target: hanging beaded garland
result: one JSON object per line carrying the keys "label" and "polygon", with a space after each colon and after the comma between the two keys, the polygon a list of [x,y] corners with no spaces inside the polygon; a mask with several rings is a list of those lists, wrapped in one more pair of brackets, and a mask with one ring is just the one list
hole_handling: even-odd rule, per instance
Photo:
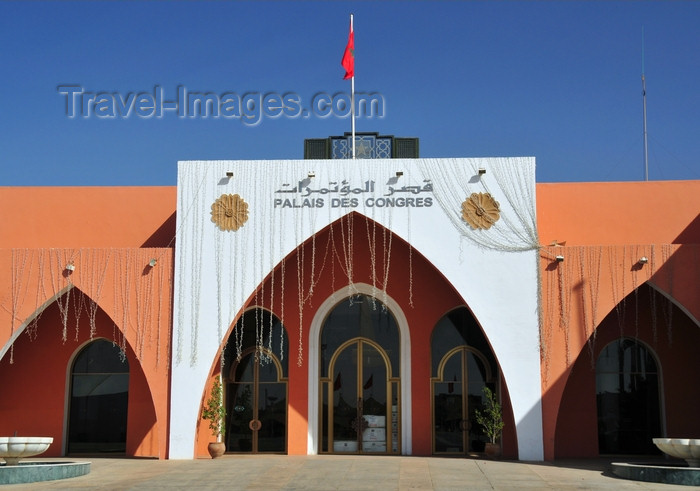
{"label": "hanging beaded garland", "polygon": [[[155,347],[156,366],[160,365],[161,335],[168,335],[170,283],[166,283],[167,267],[144,270],[142,266],[155,256],[167,263],[167,250],[152,248],[94,249],[68,249],[54,248],[28,249],[11,249],[12,269],[11,273],[12,285],[8,295],[11,301],[9,306],[4,305],[4,297],[0,296],[0,308],[11,313],[10,337],[15,339],[18,329],[25,332],[31,341],[36,339],[43,324],[42,316],[51,304],[57,307],[59,340],[64,343],[92,340],[98,335],[98,327],[103,328],[103,337],[109,328],[107,321],[97,319],[101,303],[113,320],[112,329],[113,343],[120,348],[120,356],[126,357],[127,339],[139,361],[147,360],[153,340],[157,343]],[[112,301],[105,299],[103,294],[105,289],[113,293]],[[9,348],[11,365],[14,361],[13,344]],[[5,354],[0,346],[0,358]],[[89,325],[89,332],[82,329]],[[65,268],[69,263],[73,269]]]}

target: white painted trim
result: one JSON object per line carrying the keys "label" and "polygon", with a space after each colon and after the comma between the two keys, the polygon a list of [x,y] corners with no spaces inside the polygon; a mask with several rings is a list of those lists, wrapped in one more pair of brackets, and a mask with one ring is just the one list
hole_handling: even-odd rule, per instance
{"label": "white painted trim", "polygon": [[[647,344],[647,348],[652,352],[657,363],[657,367],[659,382],[659,395],[662,429],[663,435],[667,436],[666,400],[665,397],[664,383],[663,368],[659,357],[655,350]],[[700,321],[682,304],[677,299],[650,280],[646,282],[655,292],[657,292],[666,298],[690,319],[694,322],[696,326],[700,327]],[[638,338],[637,342],[641,342]]]}
{"label": "white painted trim", "polygon": [[[670,293],[666,291],[656,284],[649,279],[646,283],[654,290],[669,300],[675,306],[691,319],[696,325],[696,326],[700,327],[700,321],[678,300]],[[614,305],[611,311],[616,307]],[[630,293],[634,293],[633,289]]]}
{"label": "white painted trim", "polygon": [[[319,451],[319,383],[319,345],[321,330],[326,317],[340,301],[348,296],[348,287],[346,285],[332,294],[320,305],[310,325],[309,338],[308,412],[307,449],[308,455],[316,455]],[[379,300],[385,303],[395,319],[400,332],[401,422],[401,455],[412,455],[411,360],[411,347],[409,326],[405,314],[396,301],[387,294],[386,298],[383,294]],[[363,283],[353,283],[354,291],[370,296],[377,291],[370,285]]]}
{"label": "white painted trim", "polygon": [[2,360],[5,355],[15,341],[33,320],[60,297],[75,287],[73,284],[69,284],[47,300],[32,313],[12,334],[7,342],[0,350],[0,360]]}

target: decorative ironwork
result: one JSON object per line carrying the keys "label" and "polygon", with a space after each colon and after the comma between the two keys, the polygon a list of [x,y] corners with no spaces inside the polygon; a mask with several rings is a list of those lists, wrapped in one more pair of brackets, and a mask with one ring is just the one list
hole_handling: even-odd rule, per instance
{"label": "decorative ironwork", "polygon": [[[392,138],[372,135],[355,135],[356,158],[373,159],[388,159],[392,157]],[[347,136],[340,138],[331,138],[331,159],[348,159],[352,158],[352,136]]]}
{"label": "decorative ironwork", "polygon": [[248,204],[237,194],[225,194],[220,197],[212,204],[211,209],[212,220],[221,230],[228,231],[235,231],[242,227],[248,219]]}
{"label": "decorative ironwork", "polygon": [[488,193],[474,193],[462,203],[462,217],[473,229],[488,229],[500,219],[500,204]]}

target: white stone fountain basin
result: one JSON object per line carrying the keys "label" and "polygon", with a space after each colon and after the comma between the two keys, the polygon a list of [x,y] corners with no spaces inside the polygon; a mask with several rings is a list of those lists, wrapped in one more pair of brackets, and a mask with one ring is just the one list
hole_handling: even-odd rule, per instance
{"label": "white stone fountain basin", "polygon": [[53,441],[53,437],[27,437],[15,436],[13,437],[0,437],[0,458],[4,458],[7,465],[16,465],[20,459],[37,455],[45,452]]}
{"label": "white stone fountain basin", "polygon": [[665,453],[673,457],[686,460],[686,461],[690,467],[700,467],[700,439],[683,439],[661,438],[654,438],[653,443],[661,450]]}

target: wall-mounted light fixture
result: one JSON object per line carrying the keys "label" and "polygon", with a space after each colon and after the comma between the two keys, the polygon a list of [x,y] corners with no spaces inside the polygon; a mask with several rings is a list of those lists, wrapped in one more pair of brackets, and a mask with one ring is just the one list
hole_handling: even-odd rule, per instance
{"label": "wall-mounted light fixture", "polygon": [[309,178],[313,178],[315,177],[315,173],[314,171],[310,171],[309,170],[307,178],[308,177]]}
{"label": "wall-mounted light fixture", "polygon": [[151,258],[148,264],[151,268],[156,266],[157,262],[157,259],[155,258]]}
{"label": "wall-mounted light fixture", "polygon": [[403,171],[397,171],[395,174],[397,178],[403,176]]}
{"label": "wall-mounted light fixture", "polygon": [[484,175],[486,173],[486,169],[482,167],[481,166],[478,170],[478,174],[480,175]]}
{"label": "wall-mounted light fixture", "polygon": [[75,270],[75,266],[73,262],[71,261],[67,263],[65,267],[65,270],[70,273],[74,271]]}
{"label": "wall-mounted light fixture", "polygon": [[643,256],[639,258],[638,263],[639,265],[643,265],[647,263],[648,263],[648,258],[645,256]]}
{"label": "wall-mounted light fixture", "polygon": [[564,260],[564,256],[562,255],[557,255],[555,258],[557,262],[563,262]]}
{"label": "wall-mounted light fixture", "polygon": [[226,173],[226,177],[229,178],[233,177],[233,175],[234,175],[232,171],[227,171]]}

